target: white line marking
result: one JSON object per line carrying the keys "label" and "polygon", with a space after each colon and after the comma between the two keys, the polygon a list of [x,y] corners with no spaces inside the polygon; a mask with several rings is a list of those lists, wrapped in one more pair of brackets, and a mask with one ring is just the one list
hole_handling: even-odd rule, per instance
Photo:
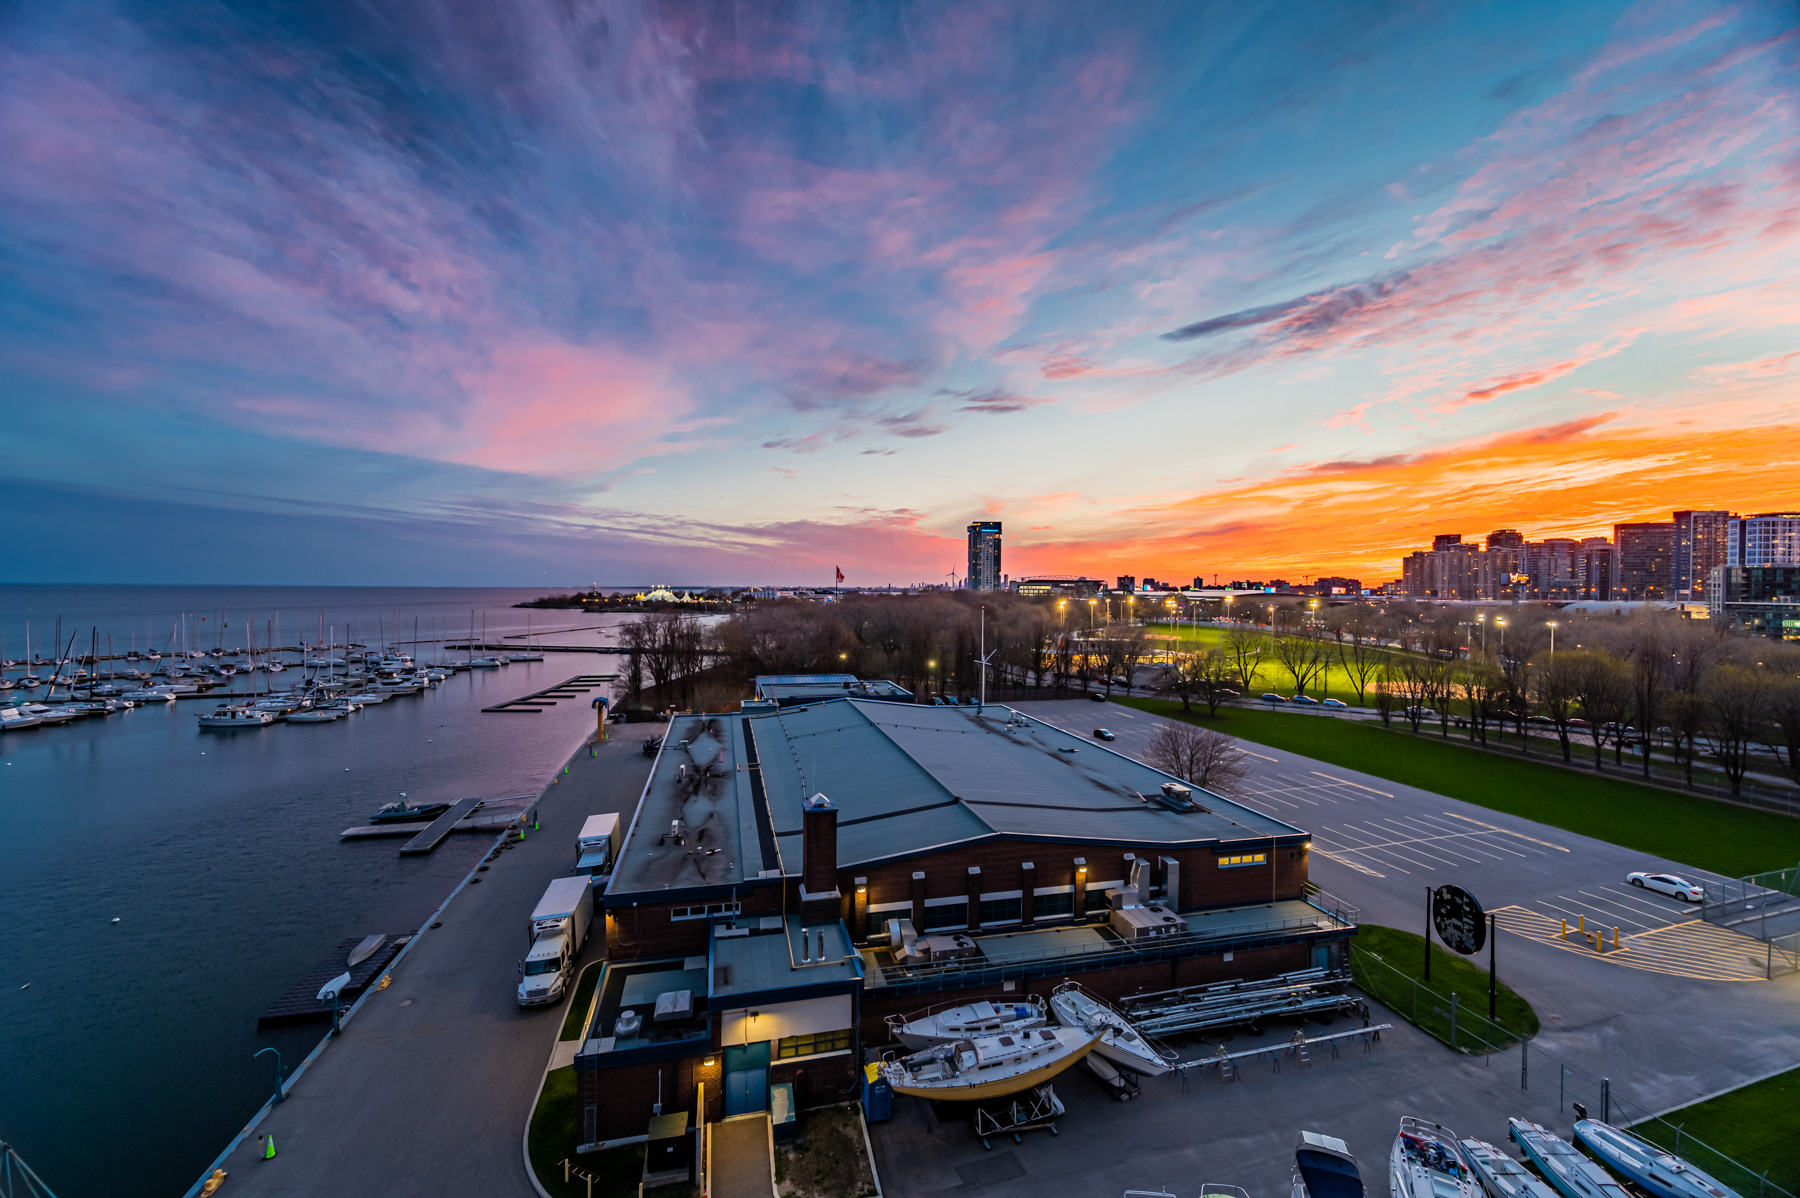
{"label": "white line marking", "polygon": [[1570,849],[1553,843],[1537,839],[1497,825],[1493,825],[1452,812],[1445,812],[1445,816],[1466,821],[1491,830],[1509,835],[1567,853]]}
{"label": "white line marking", "polygon": [[1391,799],[1396,796],[1387,792],[1382,792],[1366,786],[1343,779],[1336,778],[1316,771],[1310,771],[1316,776],[1338,784],[1354,787]]}

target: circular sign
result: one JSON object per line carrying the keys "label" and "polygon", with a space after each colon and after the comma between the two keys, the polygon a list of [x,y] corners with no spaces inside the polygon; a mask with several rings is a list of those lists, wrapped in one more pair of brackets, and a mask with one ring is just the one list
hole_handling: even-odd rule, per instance
{"label": "circular sign", "polygon": [[1462,888],[1452,884],[1438,887],[1433,896],[1432,922],[1437,933],[1447,947],[1462,955],[1471,955],[1479,952],[1486,944],[1487,930],[1485,913],[1477,898]]}

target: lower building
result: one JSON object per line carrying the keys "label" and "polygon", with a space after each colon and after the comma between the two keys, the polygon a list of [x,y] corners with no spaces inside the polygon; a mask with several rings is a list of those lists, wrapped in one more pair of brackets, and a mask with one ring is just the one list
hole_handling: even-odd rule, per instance
{"label": "lower building", "polygon": [[1781,640],[1800,640],[1800,565],[1780,566],[1721,566],[1713,568],[1707,592],[1709,618],[1724,620],[1734,631]]}
{"label": "lower building", "polygon": [[608,957],[575,1061],[581,1141],[591,1147],[644,1137],[653,1118],[677,1110],[712,1119],[764,1109],[775,1087],[802,1108],[855,1096],[866,1051],[890,1042],[889,1022],[931,1006],[1048,991],[1068,978],[1105,997],[1345,963],[1355,915],[1308,887],[1309,833],[1187,784],[1095,743],[994,705],[978,710],[844,698],[672,721],[602,898]]}

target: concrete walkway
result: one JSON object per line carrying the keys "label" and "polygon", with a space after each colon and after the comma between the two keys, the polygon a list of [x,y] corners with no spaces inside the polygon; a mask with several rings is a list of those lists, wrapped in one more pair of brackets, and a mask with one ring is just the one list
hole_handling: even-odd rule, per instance
{"label": "concrete walkway", "polygon": [[713,1174],[710,1187],[712,1198],[772,1198],[773,1190],[771,1167],[770,1124],[766,1114],[738,1118],[711,1125],[710,1130]]}
{"label": "concrete walkway", "polygon": [[[565,1007],[520,1009],[515,996],[517,963],[527,949],[526,927],[531,909],[550,879],[568,875],[575,858],[574,838],[587,814],[617,812],[628,823],[651,764],[628,727],[610,744],[580,750],[538,804],[541,829],[503,853],[449,904],[439,929],[428,930],[394,970],[390,989],[373,995],[256,1130],[276,1137],[277,1159],[261,1161],[257,1137],[250,1137],[225,1161],[231,1195],[420,1194],[490,1198],[536,1198],[522,1160],[521,1142],[533,1097]],[[603,942],[596,925],[583,958],[596,958]]]}

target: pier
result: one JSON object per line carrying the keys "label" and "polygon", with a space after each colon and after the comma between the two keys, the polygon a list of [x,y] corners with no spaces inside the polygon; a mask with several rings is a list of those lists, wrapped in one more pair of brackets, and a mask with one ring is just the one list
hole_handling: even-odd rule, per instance
{"label": "pier", "polygon": [[616,679],[615,674],[585,674],[572,677],[564,682],[507,702],[480,709],[488,713],[539,712],[543,707],[554,706],[558,700],[582,697]]}
{"label": "pier", "polygon": [[458,801],[448,810],[420,831],[400,849],[401,856],[423,854],[433,851],[461,820],[483,804],[484,800],[477,798],[466,798]]}
{"label": "pier", "polygon": [[[481,831],[497,831],[530,811],[533,801],[529,796],[514,798],[478,801],[478,806],[449,829],[454,832]],[[362,839],[407,836],[415,839],[422,833],[432,828],[437,821],[420,820],[353,826],[340,833],[340,839]]]}
{"label": "pier", "polygon": [[318,993],[330,980],[348,971],[351,982],[340,992],[339,1005],[344,1010],[365,991],[416,933],[408,933],[385,936],[372,953],[353,966],[348,965],[349,957],[368,937],[351,937],[340,943],[336,950],[314,966],[258,1018],[259,1026],[323,1020],[331,1016],[331,1004],[319,1001]]}

